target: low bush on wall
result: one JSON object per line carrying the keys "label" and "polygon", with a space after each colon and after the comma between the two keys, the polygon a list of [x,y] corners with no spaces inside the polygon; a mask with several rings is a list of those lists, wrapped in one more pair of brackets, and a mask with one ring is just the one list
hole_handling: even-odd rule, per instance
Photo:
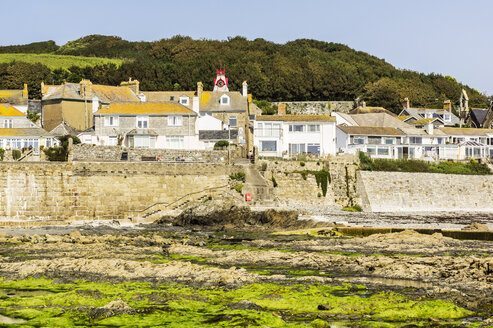
{"label": "low bush on wall", "polygon": [[487,175],[492,173],[487,165],[479,163],[473,159],[466,163],[460,162],[445,161],[441,162],[428,162],[420,160],[400,159],[395,160],[391,159],[372,159],[364,154],[363,152],[359,152],[360,170],[377,171],[413,172],[432,173],[454,174],[477,175]]}

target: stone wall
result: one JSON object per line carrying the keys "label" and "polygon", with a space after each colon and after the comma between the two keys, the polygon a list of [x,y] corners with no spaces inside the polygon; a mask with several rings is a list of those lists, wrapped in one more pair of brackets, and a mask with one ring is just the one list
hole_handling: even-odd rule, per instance
{"label": "stone wall", "polygon": [[376,212],[408,212],[431,211],[452,211],[493,212],[493,176],[450,175],[446,174],[420,173],[380,172],[359,171],[360,180],[358,186],[362,195],[364,209]]}
{"label": "stone wall", "polygon": [[271,181],[273,176],[278,186],[274,190],[279,200],[283,203],[293,205],[293,204],[308,205],[335,206],[332,185],[328,183],[327,193],[324,198],[322,188],[318,186],[314,175],[308,174],[305,179],[301,173],[297,173],[294,171],[302,171],[306,170],[317,171],[321,170],[324,166],[324,162],[303,162],[305,166],[301,166],[300,161],[262,161],[267,164],[266,170],[262,172],[265,179]]}
{"label": "stone wall", "polygon": [[220,164],[162,163],[73,163],[0,163],[0,220],[34,220],[38,219],[57,220],[122,219],[124,211],[139,210],[158,202],[171,202],[187,194],[210,188],[227,185],[229,181],[228,175],[236,168]]}
{"label": "stone wall", "polygon": [[[86,144],[78,144],[73,146],[73,161],[96,162],[113,162],[121,160],[122,152],[128,152],[128,161],[141,161],[143,157],[156,157],[161,156],[161,160],[170,162],[177,161],[215,163],[227,163],[228,159],[228,150],[209,151],[189,150],[155,149],[147,148],[128,148],[120,146],[101,146]],[[236,147],[231,147],[231,159],[238,156]]]}
{"label": "stone wall", "polygon": [[[354,101],[301,101],[297,102],[274,102],[273,104],[279,105],[280,104],[286,104],[286,109],[293,114],[302,114],[315,115],[313,114],[322,115],[330,115],[332,111],[347,113],[353,109],[354,105]],[[330,107],[329,109],[328,103],[330,103]]]}

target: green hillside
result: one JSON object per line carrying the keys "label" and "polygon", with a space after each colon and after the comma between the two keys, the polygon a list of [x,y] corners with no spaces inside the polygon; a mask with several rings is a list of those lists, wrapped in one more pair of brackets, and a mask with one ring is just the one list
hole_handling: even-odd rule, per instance
{"label": "green hillside", "polygon": [[93,57],[69,56],[65,55],[43,54],[19,53],[0,53],[0,63],[8,63],[16,61],[34,64],[35,63],[40,63],[46,66],[52,70],[59,69],[69,69],[73,66],[82,67],[93,67],[99,65],[110,64],[114,64],[119,67],[124,62],[120,59],[101,58]]}
{"label": "green hillside", "polygon": [[[305,39],[294,40],[281,45],[261,39],[249,40],[240,36],[221,41],[215,40],[195,40],[189,37],[179,36],[152,42],[130,42],[114,36],[90,35],[67,43],[59,47],[49,41],[17,46],[0,47],[0,53],[9,53],[21,49],[25,53],[38,54],[4,54],[0,64],[0,88],[21,87],[24,79],[28,81],[31,96],[39,96],[39,84],[42,80],[48,83],[78,82],[84,77],[96,83],[115,85],[131,77],[140,81],[142,90],[195,90],[197,81],[203,81],[205,90],[211,89],[219,59],[223,62],[230,84],[230,90],[240,90],[243,80],[248,80],[249,90],[255,98],[269,101],[344,100],[353,100],[358,97],[369,105],[382,106],[397,112],[401,107],[402,98],[408,97],[414,107],[440,107],[446,98],[458,105],[461,89],[465,87],[470,99],[469,104],[474,107],[487,107],[488,98],[473,88],[459,83],[452,77],[397,69],[384,60],[341,44]],[[10,59],[19,56],[13,64]]]}

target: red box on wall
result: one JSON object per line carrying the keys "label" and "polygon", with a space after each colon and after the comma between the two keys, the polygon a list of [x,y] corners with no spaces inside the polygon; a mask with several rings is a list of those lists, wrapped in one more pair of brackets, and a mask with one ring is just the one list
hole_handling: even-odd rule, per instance
{"label": "red box on wall", "polygon": [[246,193],[245,196],[245,200],[247,201],[251,201],[252,200],[252,196],[251,193]]}

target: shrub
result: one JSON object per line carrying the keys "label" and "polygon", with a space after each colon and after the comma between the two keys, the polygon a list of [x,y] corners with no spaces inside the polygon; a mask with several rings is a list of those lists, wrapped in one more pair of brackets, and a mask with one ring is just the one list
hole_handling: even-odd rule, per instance
{"label": "shrub", "polygon": [[232,174],[228,177],[230,177],[230,179],[239,181],[244,182],[245,182],[246,179],[245,174],[246,173],[239,171],[241,172],[234,173],[236,174]]}
{"label": "shrub", "polygon": [[273,187],[276,188],[278,185],[276,180],[274,176],[273,175],[271,179],[273,183]]}
{"label": "shrub", "polygon": [[304,161],[301,161],[300,164],[303,168],[306,164]]}
{"label": "shrub", "polygon": [[343,207],[343,211],[352,212],[362,212],[363,210],[361,206],[357,204],[356,204],[352,206],[349,206]]}
{"label": "shrub", "polygon": [[226,140],[220,140],[216,142],[214,146],[214,150],[220,150],[224,148],[229,146],[229,142]]}
{"label": "shrub", "polygon": [[267,167],[267,163],[266,162],[262,162],[261,167],[261,171],[266,171]]}
{"label": "shrub", "polygon": [[1,148],[0,149],[0,161],[3,161],[4,159],[5,149]]}
{"label": "shrub", "polygon": [[12,150],[12,156],[14,160],[18,160],[21,156],[21,151],[17,149],[13,149],[15,150]]}
{"label": "shrub", "polygon": [[61,146],[62,147],[50,147],[43,150],[46,156],[49,161],[66,161],[68,153],[65,147]]}
{"label": "shrub", "polygon": [[239,193],[241,193],[242,192],[243,184],[238,184],[240,185],[235,186],[233,189],[237,191]]}

